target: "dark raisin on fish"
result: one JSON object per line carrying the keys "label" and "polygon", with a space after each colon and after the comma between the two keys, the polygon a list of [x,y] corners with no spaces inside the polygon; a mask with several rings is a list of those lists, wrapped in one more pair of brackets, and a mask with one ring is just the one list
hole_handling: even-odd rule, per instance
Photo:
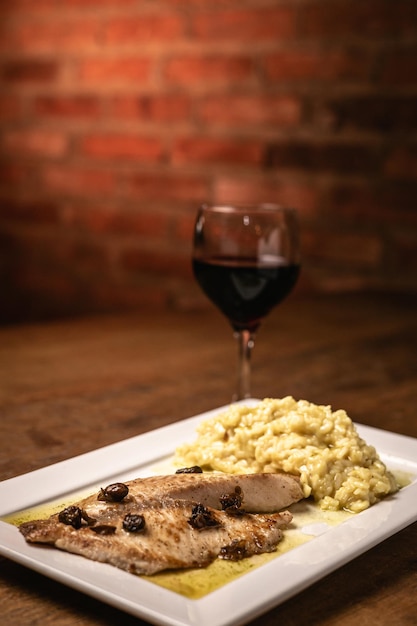
{"label": "dark raisin on fish", "polygon": [[136,533],[141,532],[145,529],[146,524],[144,516],[140,514],[128,513],[125,517],[123,521],[123,529],[128,532]]}
{"label": "dark raisin on fish", "polygon": [[58,518],[59,522],[72,526],[76,529],[80,528],[84,525],[92,526],[96,523],[96,519],[91,517],[82,509],[73,505],[68,507],[63,510],[58,514]]}
{"label": "dark raisin on fish", "polygon": [[197,504],[193,506],[191,516],[188,522],[194,529],[198,530],[202,530],[208,528],[218,527],[221,525],[215,516],[213,512],[208,509],[201,504]]}
{"label": "dark raisin on fish", "polygon": [[120,502],[128,495],[129,491],[128,486],[123,483],[113,483],[104,488],[101,489],[97,497],[97,499],[101,501],[112,502]]}
{"label": "dark raisin on fish", "polygon": [[239,486],[236,486],[235,491],[230,494],[224,494],[220,497],[220,501],[221,507],[227,514],[232,515],[242,515],[246,513],[241,507],[243,499],[243,495],[242,490]]}
{"label": "dark raisin on fish", "polygon": [[99,525],[91,527],[91,530],[97,534],[102,535],[109,535],[114,534],[116,530],[116,526],[101,524],[103,525]]}
{"label": "dark raisin on fish", "polygon": [[222,547],[219,554],[219,558],[226,560],[233,561],[237,561],[241,560],[247,556],[247,550],[245,540],[234,539],[231,544]]}
{"label": "dark raisin on fish", "polygon": [[62,510],[58,515],[58,519],[61,523],[72,526],[76,529],[80,528],[82,524],[82,511],[79,507],[75,506],[70,506]]}
{"label": "dark raisin on fish", "polygon": [[175,473],[177,474],[181,474],[181,473],[185,474],[198,473],[203,473],[203,471],[201,467],[196,465],[196,466],[189,467],[177,469]]}

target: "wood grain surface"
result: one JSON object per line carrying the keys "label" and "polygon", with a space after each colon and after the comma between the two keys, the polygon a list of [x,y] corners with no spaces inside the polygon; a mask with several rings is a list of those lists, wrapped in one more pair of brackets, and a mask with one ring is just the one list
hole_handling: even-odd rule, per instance
{"label": "wood grain surface", "polygon": [[[0,328],[0,479],[3,480],[229,403],[235,386],[237,349],[227,322],[213,309],[192,313],[93,317]],[[354,421],[417,438],[417,298],[412,296],[346,294],[291,298],[269,316],[259,331],[253,357],[252,395],[257,398],[290,396],[345,409]],[[413,524],[250,624],[254,626],[297,625],[388,626],[417,624],[417,524]],[[0,557],[0,581],[1,623],[7,626],[109,626],[115,624],[138,626],[145,623]]]}

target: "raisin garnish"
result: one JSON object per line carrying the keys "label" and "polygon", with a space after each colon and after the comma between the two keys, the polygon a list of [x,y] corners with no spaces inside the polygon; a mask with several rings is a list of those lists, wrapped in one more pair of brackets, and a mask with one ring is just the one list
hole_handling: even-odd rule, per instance
{"label": "raisin garnish", "polygon": [[241,507],[243,499],[242,491],[240,487],[236,485],[235,491],[230,494],[225,494],[220,497],[220,503],[222,508],[227,514],[232,515],[243,515],[245,512]]}
{"label": "raisin garnish", "polygon": [[107,525],[103,524],[104,525],[99,525],[91,527],[91,530],[97,534],[102,535],[110,535],[115,533],[116,529],[116,527],[111,525]]}
{"label": "raisin garnish", "polygon": [[97,499],[101,501],[112,502],[120,502],[128,495],[129,491],[128,486],[123,483],[113,483],[104,488],[101,489],[97,497]]}
{"label": "raisin garnish", "polygon": [[242,540],[234,539],[231,544],[226,546],[222,547],[219,554],[219,558],[226,560],[233,561],[237,561],[241,560],[247,556],[247,551],[245,542],[246,541]]}
{"label": "raisin garnish", "polygon": [[72,526],[76,529],[80,528],[82,524],[83,514],[82,510],[76,506],[70,506],[62,510],[58,515],[58,519],[61,523]]}
{"label": "raisin garnish", "polygon": [[197,530],[201,530],[212,527],[217,527],[221,525],[215,516],[213,512],[208,509],[201,504],[196,504],[192,509],[192,513],[190,518],[188,522],[193,528]]}
{"label": "raisin garnish", "polygon": [[80,529],[82,525],[86,525],[91,526],[95,524],[96,520],[88,515],[84,510],[74,505],[68,507],[63,510],[58,514],[58,518],[59,522],[72,526],[76,529]]}
{"label": "raisin garnish", "polygon": [[127,513],[122,523],[124,531],[136,533],[141,532],[145,529],[146,524],[145,519],[142,514]]}
{"label": "raisin garnish", "polygon": [[203,471],[201,467],[196,465],[195,466],[182,468],[179,469],[174,473],[179,474],[186,474],[199,473],[203,473]]}

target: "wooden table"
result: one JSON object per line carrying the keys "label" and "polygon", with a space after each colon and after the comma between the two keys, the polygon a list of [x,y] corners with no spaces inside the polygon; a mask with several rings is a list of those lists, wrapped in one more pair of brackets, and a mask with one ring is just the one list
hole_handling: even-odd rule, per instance
{"label": "wooden table", "polygon": [[[235,385],[236,349],[227,322],[210,306],[205,312],[98,317],[0,329],[0,480],[6,479],[228,403]],[[253,360],[252,394],[257,398],[291,396],[346,409],[354,421],[417,437],[417,332],[416,297],[395,295],[335,295],[310,298],[294,295],[272,313],[258,334]],[[257,620],[251,626],[302,625],[409,625],[417,623],[417,525],[415,523]],[[145,623],[2,558],[0,562],[1,623],[7,626],[139,625]]]}

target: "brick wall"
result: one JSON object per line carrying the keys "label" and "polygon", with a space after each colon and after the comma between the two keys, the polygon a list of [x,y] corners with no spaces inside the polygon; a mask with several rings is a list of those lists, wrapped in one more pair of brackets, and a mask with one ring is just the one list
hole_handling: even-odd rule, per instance
{"label": "brick wall", "polygon": [[301,217],[304,268],[298,289],[307,291],[386,290],[417,290],[417,37],[417,0],[71,0],[1,0],[0,13],[0,319],[8,321],[93,311],[150,307],[188,309],[205,303],[191,276],[189,264],[191,235],[196,207],[205,200],[221,202],[271,200],[296,206]]}

